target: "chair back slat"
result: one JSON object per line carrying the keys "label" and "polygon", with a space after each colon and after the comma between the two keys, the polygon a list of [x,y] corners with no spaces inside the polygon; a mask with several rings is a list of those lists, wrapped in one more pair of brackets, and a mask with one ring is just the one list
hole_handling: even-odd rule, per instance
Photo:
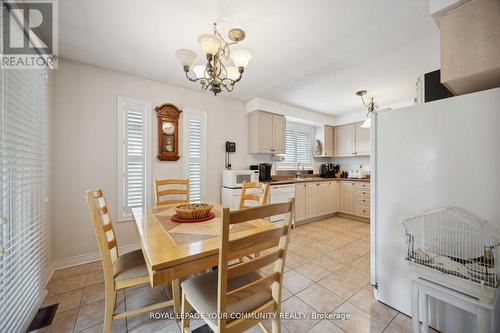
{"label": "chair back slat", "polygon": [[280,225],[279,227],[267,230],[254,234],[250,236],[234,240],[229,243],[229,253],[238,252],[242,252],[242,250],[253,247],[257,244],[271,242],[272,240],[276,240],[276,244],[279,238],[286,235],[288,232],[288,225]]}
{"label": "chair back slat", "polygon": [[[189,202],[189,179],[155,179],[156,205],[167,205],[183,203]],[[174,186],[175,184],[176,188],[161,189],[162,186]],[[165,196],[176,196],[175,199],[164,199]]]}
{"label": "chair back slat", "polygon": [[[257,203],[257,205],[265,205],[268,203],[269,191],[269,184],[265,183],[255,182],[243,182],[241,191],[240,196],[240,200],[239,209],[243,209],[252,206],[247,206],[245,203],[248,201],[252,201]],[[249,189],[260,189],[260,193],[247,193]]]}
{"label": "chair back slat", "polygon": [[[284,267],[289,236],[289,228],[293,215],[294,198],[291,198],[289,202],[248,208],[236,211],[230,212],[229,208],[224,208],[222,218],[218,270],[218,288],[217,309],[218,313],[227,313],[227,304],[234,299],[238,300],[245,295],[252,294],[252,289],[271,286],[272,294],[272,299],[254,309],[251,313],[258,313],[266,311],[280,312],[281,296]],[[288,215],[283,224],[276,228],[270,229],[238,239],[229,240],[230,225],[271,217],[280,214]],[[246,284],[235,290],[228,291],[228,280],[237,277],[256,271],[274,263],[274,268],[272,273],[257,280]],[[228,258],[234,258],[236,253],[254,253],[254,249],[261,247],[268,247],[277,244],[277,249],[248,261],[228,267]],[[226,318],[222,316],[216,320],[219,331],[239,331],[249,325],[249,321],[256,320],[251,318],[246,318],[234,320],[228,323]],[[239,291],[243,294],[238,295]]]}
{"label": "chair back slat", "polygon": [[228,280],[236,277],[241,276],[254,271],[257,271],[264,267],[269,265],[279,259],[284,257],[284,250],[278,249],[269,253],[235,265],[228,268]]}
{"label": "chair back slat", "polygon": [[[290,213],[290,205],[289,201],[284,203],[281,203],[269,205],[249,207],[236,211],[232,211],[230,216],[231,224],[241,223],[255,219],[262,219],[268,217],[282,214],[286,214]],[[287,219],[285,216],[285,220]]]}
{"label": "chair back slat", "polygon": [[101,189],[98,189],[94,191],[86,191],[86,198],[99,249],[101,255],[106,284],[113,283],[113,263],[118,259],[118,249],[116,237],[111,219],[103,193]]}

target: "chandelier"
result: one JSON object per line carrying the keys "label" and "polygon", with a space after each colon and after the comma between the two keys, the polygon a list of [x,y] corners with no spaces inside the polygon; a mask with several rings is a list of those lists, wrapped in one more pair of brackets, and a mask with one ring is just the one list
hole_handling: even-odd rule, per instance
{"label": "chandelier", "polygon": [[197,55],[194,51],[187,49],[180,49],[176,51],[176,56],[182,65],[187,79],[193,82],[199,82],[203,90],[208,90],[212,92],[216,95],[221,92],[223,88],[229,92],[233,90],[236,83],[240,81],[245,68],[252,57],[248,51],[240,50],[231,50],[229,47],[240,42],[245,39],[245,33],[243,30],[236,28],[229,30],[228,35],[230,42],[226,42],[217,29],[216,23],[214,23],[213,34],[204,34],[198,37],[198,42],[206,58],[206,63],[193,66],[197,59]]}
{"label": "chandelier", "polygon": [[360,96],[363,104],[367,109],[368,110],[367,114],[367,118],[360,127],[365,128],[370,128],[371,126],[371,117],[370,119],[371,114],[377,111],[379,107],[374,101],[373,97],[370,98],[370,102],[367,103],[364,99],[364,97],[363,96],[367,94],[367,90],[363,90],[356,92],[356,95]]}

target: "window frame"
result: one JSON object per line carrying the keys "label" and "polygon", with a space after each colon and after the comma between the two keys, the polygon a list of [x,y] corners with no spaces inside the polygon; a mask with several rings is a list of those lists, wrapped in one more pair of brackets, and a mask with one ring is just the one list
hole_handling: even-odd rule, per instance
{"label": "window frame", "polygon": [[126,179],[127,147],[126,135],[127,131],[127,104],[129,103],[141,106],[144,113],[144,155],[143,159],[144,163],[144,201],[143,205],[147,207],[152,202],[151,185],[151,160],[152,154],[151,150],[152,134],[152,102],[126,97],[118,96],[117,101],[118,128],[117,133],[118,155],[118,159],[117,178],[118,182],[117,197],[117,205],[116,222],[127,222],[132,221],[133,217],[131,211],[129,212],[125,209],[127,200]]}
{"label": "window frame", "polygon": [[[301,130],[304,132],[309,132],[311,141],[309,149],[311,159],[309,163],[300,162],[301,166],[304,170],[314,170],[314,156],[313,152],[315,136],[315,130],[314,126],[306,125],[298,123],[287,121],[285,131],[291,128],[293,129],[295,143],[297,143],[297,130]],[[296,170],[298,165],[297,144],[295,144],[295,161],[291,162],[288,162],[284,160],[276,163],[276,169],[284,171]],[[286,139],[285,142],[285,151],[287,150],[286,147]]]}
{"label": "window frame", "polygon": [[200,156],[201,164],[201,190],[200,197],[201,201],[205,201],[207,197],[207,177],[208,173],[207,171],[208,161],[207,157],[208,141],[207,143],[208,135],[207,130],[208,126],[207,121],[207,113],[208,112],[190,109],[186,109],[182,114],[182,131],[183,173],[183,177],[188,180],[189,176],[189,166],[190,162],[189,151],[189,121],[192,116],[201,117],[202,122],[201,127],[201,158]]}

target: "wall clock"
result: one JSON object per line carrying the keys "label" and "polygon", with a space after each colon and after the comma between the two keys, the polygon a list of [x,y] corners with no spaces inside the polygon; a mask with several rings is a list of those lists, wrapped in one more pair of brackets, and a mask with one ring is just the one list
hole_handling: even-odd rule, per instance
{"label": "wall clock", "polygon": [[179,120],[181,111],[173,104],[166,103],[154,108],[157,113],[158,123],[158,159],[162,161],[176,161],[180,158],[179,149]]}

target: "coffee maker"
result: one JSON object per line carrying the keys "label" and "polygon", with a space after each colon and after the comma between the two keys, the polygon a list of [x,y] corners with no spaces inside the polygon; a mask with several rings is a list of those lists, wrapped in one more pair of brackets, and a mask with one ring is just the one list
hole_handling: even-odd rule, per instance
{"label": "coffee maker", "polygon": [[335,178],[336,173],[340,170],[340,166],[339,164],[325,163],[321,165],[321,177],[326,178]]}
{"label": "coffee maker", "polygon": [[272,163],[260,163],[258,169],[259,167],[259,181],[269,181],[272,179],[271,174]]}

